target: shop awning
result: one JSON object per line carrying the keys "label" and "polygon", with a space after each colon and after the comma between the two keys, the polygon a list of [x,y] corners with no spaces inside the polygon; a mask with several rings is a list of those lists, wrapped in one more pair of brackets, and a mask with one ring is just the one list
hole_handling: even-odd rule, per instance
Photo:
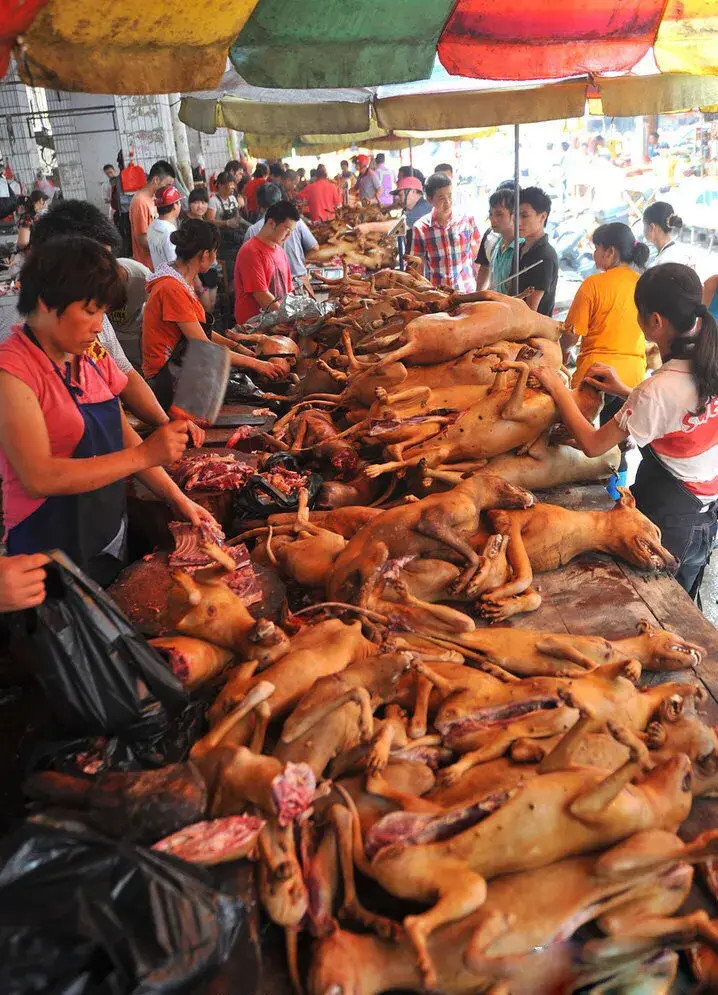
{"label": "shop awning", "polygon": [[223,76],[218,90],[191,93],[183,98],[179,114],[181,120],[189,126],[206,133],[213,133],[220,127],[254,133],[281,136],[292,136],[308,133],[366,132],[371,125],[373,91],[367,88],[305,89],[280,90],[251,86],[230,69]]}
{"label": "shop awning", "polygon": [[23,46],[15,50],[25,81],[60,89],[102,93],[148,93],[185,92],[219,85],[228,54],[242,77],[254,87],[293,89],[379,86],[428,78],[436,56],[451,75],[492,80],[552,80],[629,71],[651,50],[660,72],[718,74],[718,5],[715,0],[425,0],[291,0],[234,0],[205,5],[189,0],[157,0],[153,5],[136,0],[47,0],[0,0],[0,54],[10,38],[23,32]]}
{"label": "shop awning", "polygon": [[[259,0],[234,0],[210,4],[197,4],[195,0],[162,0],[152,3],[141,0],[49,0],[23,35],[24,48],[17,55],[21,75],[29,84],[63,90],[116,94],[145,94],[179,92],[218,84],[226,67],[227,52],[232,41],[242,28]],[[25,1],[24,6],[43,6],[35,3]]]}
{"label": "shop awning", "polygon": [[212,134],[220,126],[243,131],[248,149],[256,158],[279,158],[292,152],[318,155],[352,146],[370,149],[406,148],[409,136],[418,142],[428,138],[456,140],[473,137],[478,129],[501,125],[580,117],[584,114],[587,98],[591,97],[590,110],[610,116],[633,116],[699,108],[710,110],[718,106],[718,77],[681,74],[650,74],[524,83],[502,83],[444,76],[413,83],[371,88],[308,90],[268,90],[248,86],[232,71],[225,73],[222,91],[190,94],[181,100],[180,117],[187,125]]}

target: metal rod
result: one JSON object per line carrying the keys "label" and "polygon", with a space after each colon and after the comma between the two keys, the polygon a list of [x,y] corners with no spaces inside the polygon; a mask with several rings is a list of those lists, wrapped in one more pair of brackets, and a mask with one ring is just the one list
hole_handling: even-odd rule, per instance
{"label": "metal rod", "polygon": [[511,281],[515,279],[516,275],[522,275],[528,272],[537,266],[540,265],[543,260],[538,260],[538,261],[525,268],[520,270],[518,274],[514,274],[502,281],[496,285],[496,289]]}
{"label": "metal rod", "polygon": [[520,184],[520,147],[519,143],[520,137],[519,124],[514,124],[514,247],[513,262],[514,286],[514,294],[518,296],[519,290],[519,269],[520,263],[519,254],[519,206]]}
{"label": "metal rod", "polygon": [[409,143],[409,165],[413,170],[413,156],[412,139],[410,135],[408,139]]}

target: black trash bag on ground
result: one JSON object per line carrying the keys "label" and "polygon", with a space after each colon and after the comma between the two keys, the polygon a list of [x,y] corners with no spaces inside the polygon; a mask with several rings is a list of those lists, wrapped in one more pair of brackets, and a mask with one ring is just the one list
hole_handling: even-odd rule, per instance
{"label": "black trash bag on ground", "polygon": [[189,702],[187,693],[156,652],[136,630],[108,595],[90,579],[61,551],[52,551],[47,571],[47,596],[45,602],[27,614],[25,650],[56,718],[63,731],[82,736],[121,734],[124,739],[155,739],[167,730],[169,716],[181,713]]}
{"label": "black trash bag on ground", "polygon": [[24,758],[28,770],[52,768],[70,773],[95,773],[102,770],[156,767],[185,759],[203,724],[203,702],[193,701],[162,660],[116,606],[113,600],[59,551],[49,553],[46,602],[23,617],[18,650],[23,653],[45,693],[51,717]]}
{"label": "black trash bag on ground", "polygon": [[[295,511],[298,506],[298,491],[287,494],[273,486],[258,473],[250,477],[242,489],[233,493],[233,504],[235,515],[239,518],[263,518],[271,514]],[[303,474],[307,479],[306,488],[308,492],[308,507],[312,509],[324,480],[320,474],[303,470],[294,455],[287,453],[277,453],[264,460],[261,468],[262,472],[277,469]]]}
{"label": "black trash bag on ground", "polygon": [[[182,861],[125,843],[113,841],[69,823],[52,826],[26,822],[16,827],[0,844],[0,991],[5,995],[160,995],[196,992],[198,984],[231,956],[253,957],[244,907],[239,899],[210,888],[208,874]],[[232,995],[253,995],[254,988],[235,988]]]}

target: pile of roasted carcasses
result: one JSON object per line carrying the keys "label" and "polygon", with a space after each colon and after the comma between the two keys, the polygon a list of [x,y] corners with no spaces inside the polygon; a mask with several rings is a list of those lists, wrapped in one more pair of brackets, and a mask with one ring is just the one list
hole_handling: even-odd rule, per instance
{"label": "pile of roasted carcasses", "polygon": [[[207,697],[207,730],[172,776],[201,788],[190,795],[177,789],[178,806],[163,835],[202,821],[205,826],[166,846],[181,857],[191,835],[191,860],[210,863],[223,858],[211,844],[213,820],[251,816],[244,845],[224,852],[254,859],[265,914],[286,930],[288,959],[297,986],[311,995],[372,995],[392,991],[534,995],[575,992],[668,992],[677,969],[678,950],[688,950],[706,991],[718,991],[718,931],[707,909],[683,911],[696,866],[709,872],[718,849],[718,828],[687,843],[677,835],[696,798],[718,790],[718,738],[702,715],[703,695],[691,671],[705,653],[676,634],[644,624],[628,638],[624,619],[614,631],[591,636],[490,625],[539,606],[534,577],[592,549],[612,554],[647,572],[675,566],[654,525],[639,512],[627,490],[608,511],[570,510],[536,500],[533,490],[607,477],[616,458],[587,459],[562,436],[554,403],[530,375],[537,362],[560,368],[559,323],[533,312],[520,300],[486,293],[467,301],[431,285],[414,271],[343,277],[328,288],[336,309],[312,335],[295,335],[295,384],[274,429],[258,443],[264,450],[288,452],[325,479],[314,507],[301,486],[296,510],[241,524],[232,538],[182,534],[180,556],[166,566],[171,586],[156,647],[188,688]],[[253,570],[279,579],[288,593],[284,608],[269,619],[255,593],[249,606],[227,581],[238,568],[237,544],[245,544]],[[157,773],[108,774],[117,803]],[[597,413],[602,396],[582,386],[575,395],[588,415]]]}

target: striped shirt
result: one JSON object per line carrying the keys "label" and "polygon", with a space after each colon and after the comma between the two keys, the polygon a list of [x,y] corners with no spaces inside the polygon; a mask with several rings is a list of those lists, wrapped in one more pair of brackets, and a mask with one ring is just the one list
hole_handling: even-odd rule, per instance
{"label": "striped shirt", "polygon": [[480,241],[480,234],[473,218],[469,217],[453,218],[446,226],[442,226],[434,221],[434,211],[418,219],[414,226],[412,249],[413,253],[424,258],[425,265],[425,274],[434,286],[449,285],[459,292],[473,292],[477,289],[473,263],[477,253]]}
{"label": "striped shirt", "polygon": [[630,434],[639,446],[650,445],[656,456],[682,484],[707,506],[718,498],[718,396],[709,399],[702,414],[694,414],[699,405],[695,381],[690,372],[690,361],[673,359],[668,361],[651,377],[644,381],[633,390],[615,417],[618,426]]}

